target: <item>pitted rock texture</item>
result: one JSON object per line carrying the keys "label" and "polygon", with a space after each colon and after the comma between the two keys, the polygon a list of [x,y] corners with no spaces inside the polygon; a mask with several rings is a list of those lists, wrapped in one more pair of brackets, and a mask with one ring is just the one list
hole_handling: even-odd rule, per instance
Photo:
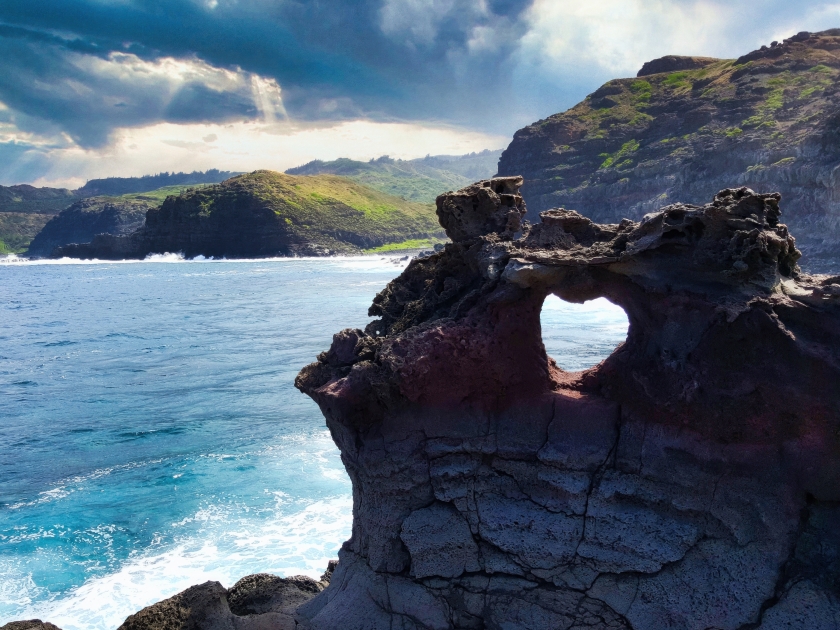
{"label": "pitted rock texture", "polygon": [[44,622],[39,619],[32,619],[34,620],[16,621],[10,622],[0,627],[0,630],[62,630],[50,622]]}
{"label": "pitted rock texture", "polygon": [[525,204],[518,192],[523,183],[522,177],[504,177],[480,181],[454,193],[447,193],[436,197],[437,215],[449,238],[456,242],[470,239],[492,232],[510,236],[520,231],[522,218],[526,212]]}
{"label": "pitted rock texture", "polygon": [[296,608],[322,591],[328,583],[335,565],[330,562],[330,567],[318,582],[304,576],[295,576],[284,578],[268,574],[257,574],[244,577],[229,589],[225,589],[219,582],[209,581],[203,584],[193,586],[174,596],[150,606],[127,618],[118,630],[294,630],[297,626],[294,618]]}
{"label": "pitted rock texture", "polygon": [[[353,484],[354,523],[329,588],[296,610],[299,626],[318,629],[439,628],[580,628],[719,630],[840,627],[840,529],[840,306],[840,277],[804,276],[796,265],[800,254],[780,218],[779,195],[726,189],[705,206],[674,204],[635,222],[599,225],[572,211],[550,209],[519,238],[493,233],[457,240],[433,255],[416,260],[374,300],[368,329],[338,332],[330,350],[301,372],[295,384],[319,404]],[[540,309],[549,293],[575,303],[603,296],[624,308],[630,323],[628,338],[607,360],[587,372],[564,373],[545,352],[540,335]],[[480,185],[439,200],[438,208],[479,203]],[[450,230],[475,225],[474,218],[454,213],[440,221]]]}

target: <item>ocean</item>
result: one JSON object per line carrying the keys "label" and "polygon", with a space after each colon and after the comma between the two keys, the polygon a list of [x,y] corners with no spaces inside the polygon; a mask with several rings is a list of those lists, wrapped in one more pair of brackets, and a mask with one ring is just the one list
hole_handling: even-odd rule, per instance
{"label": "ocean", "polygon": [[[372,297],[408,264],[398,257],[226,261],[184,260],[172,254],[140,262],[0,262],[0,625],[15,619],[44,618],[67,630],[114,630],[129,614],[197,583],[215,579],[228,587],[244,575],[258,572],[319,577],[350,533],[352,505],[350,484],[316,404],[293,388],[295,374],[329,346],[333,333],[347,327],[364,327]],[[566,369],[581,369],[600,362],[626,337],[627,321],[623,310],[602,299],[575,306],[551,297],[543,307],[543,334],[548,352]]]}

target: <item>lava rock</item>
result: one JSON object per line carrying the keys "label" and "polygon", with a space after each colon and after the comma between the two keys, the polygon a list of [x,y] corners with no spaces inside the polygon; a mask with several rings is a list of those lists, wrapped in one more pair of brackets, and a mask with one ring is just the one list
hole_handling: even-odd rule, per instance
{"label": "lava rock", "polygon": [[[517,238],[503,233],[496,203],[485,213],[474,208],[490,199],[483,183],[444,196],[438,210],[454,242],[430,257],[415,260],[376,297],[369,313],[378,318],[363,331],[351,329],[335,336],[332,349],[300,372],[295,385],[319,404],[353,485],[354,523],[329,587],[296,610],[298,627],[325,630],[413,628],[607,628],[627,630],[705,628],[835,628],[840,617],[837,510],[840,493],[840,300],[840,277],[806,275],[797,267],[800,253],[781,218],[780,197],[743,187],[721,190],[707,205],[671,204],[638,220],[601,225],[573,210],[551,209]],[[574,303],[604,297],[626,310],[630,323],[627,339],[600,365],[579,373],[564,372],[547,356],[540,335],[540,307],[550,293]]]}
{"label": "lava rock", "polygon": [[[337,565],[333,560],[319,582],[302,575],[283,578],[268,574],[257,574],[244,577],[229,589],[225,589],[219,582],[211,581],[191,587],[172,597],[152,605],[127,618],[118,630],[293,630],[297,627],[295,619],[296,609],[322,591],[326,586]],[[10,628],[7,630],[28,630],[28,628]]]}
{"label": "lava rock", "polygon": [[525,204],[518,191],[524,180],[520,177],[505,177],[480,181],[457,192],[451,192],[438,196],[436,202],[438,218],[448,237],[457,242],[493,233],[509,238],[521,229],[521,220],[526,212]]}
{"label": "lava rock", "polygon": [[50,622],[44,622],[39,619],[32,619],[34,620],[16,621],[10,622],[0,627],[0,630],[62,630]]}
{"label": "lava rock", "polygon": [[709,65],[719,60],[713,58],[669,55],[646,62],[635,76],[642,77],[662,73],[698,69]]}

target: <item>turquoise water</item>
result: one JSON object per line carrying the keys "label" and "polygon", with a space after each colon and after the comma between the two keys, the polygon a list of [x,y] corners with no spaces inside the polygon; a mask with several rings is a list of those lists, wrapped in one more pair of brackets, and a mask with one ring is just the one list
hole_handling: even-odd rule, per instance
{"label": "turquoise water", "polygon": [[[332,333],[349,326],[364,326],[372,296],[402,269],[405,262],[384,258],[248,261],[182,261],[171,255],[139,263],[0,264],[0,621],[34,617],[50,620],[67,630],[115,629],[128,614],[194,584],[215,578],[228,587],[241,576],[256,572],[319,575],[351,531],[350,485],[316,405],[292,387],[297,371],[330,345]],[[627,334],[623,311],[599,299],[580,307],[548,301],[542,315],[547,347],[564,368],[577,369],[602,360]]]}

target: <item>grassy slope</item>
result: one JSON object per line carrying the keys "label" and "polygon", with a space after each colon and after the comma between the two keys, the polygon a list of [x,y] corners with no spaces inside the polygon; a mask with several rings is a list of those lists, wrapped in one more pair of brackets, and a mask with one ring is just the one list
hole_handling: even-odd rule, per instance
{"label": "grassy slope", "polygon": [[185,189],[189,187],[210,183],[218,183],[239,173],[214,169],[203,172],[197,171],[190,173],[160,173],[156,175],[148,175],[140,177],[113,177],[90,180],[82,187],[74,192],[81,197],[104,196],[119,196],[156,191],[164,188],[177,189]]}
{"label": "grassy slope", "polygon": [[[42,188],[27,186],[18,186],[10,187],[0,186],[0,254],[19,253],[25,252],[30,242],[51,218],[67,208],[82,197],[67,189]],[[167,196],[179,194],[190,189],[203,187],[209,184],[196,184],[194,185],[174,185],[147,192],[126,194],[112,197],[101,197],[102,200],[117,203],[122,200],[146,202],[151,206],[160,205]]]}
{"label": "grassy slope", "polygon": [[0,186],[0,212],[56,214],[81,197],[67,189],[41,188],[25,185],[18,186]]}
{"label": "grassy slope", "polygon": [[[302,237],[332,247],[341,246],[341,232],[360,234],[377,245],[367,248],[378,252],[429,247],[446,239],[437,221],[433,205],[410,201],[380,190],[394,187],[388,183],[396,180],[400,191],[427,198],[442,191],[440,180],[396,175],[374,169],[367,172],[366,178],[378,186],[360,184],[357,179],[334,175],[293,176],[267,171],[261,171],[232,178],[225,183],[169,186],[153,191],[98,198],[105,202],[117,203],[121,201],[142,202],[152,207],[160,205],[169,195],[194,198],[199,207],[208,212],[229,197],[224,193],[237,186],[237,194],[254,197],[267,204]],[[30,242],[53,215],[0,212],[0,253],[24,253]],[[450,189],[459,186],[461,176],[452,175]],[[362,214],[341,212],[341,207],[358,211]],[[69,198],[60,209],[67,207],[77,199]]]}
{"label": "grassy slope", "polygon": [[[690,134],[662,138],[659,142],[668,145],[668,155],[679,157],[679,149],[688,146],[698,136],[709,135],[733,138],[747,132],[771,146],[780,145],[810,131],[805,122],[823,110],[822,92],[838,80],[840,70],[816,63],[804,71],[787,70],[777,74],[749,72],[758,68],[755,63],[738,64],[733,60],[721,60],[702,69],[611,81],[606,85],[622,90],[607,97],[618,104],[609,108],[598,108],[597,99],[588,98],[577,106],[553,119],[572,119],[585,125],[587,139],[607,138],[612,128],[623,125],[645,129],[653,118],[648,112],[658,104],[682,97],[698,99],[717,109],[726,109],[728,104],[739,99],[739,89],[748,82],[750,93],[763,95],[755,102],[750,115],[724,126],[713,121]],[[616,151],[600,154],[604,159],[600,168],[628,167],[635,161],[632,154],[639,149],[638,143],[631,139]],[[802,109],[802,115],[793,120],[778,121],[775,114],[785,105]],[[738,80],[751,74],[745,82]]]}
{"label": "grassy slope", "polygon": [[[700,69],[610,81],[573,108],[540,121],[518,132],[517,136],[545,139],[540,150],[547,157],[539,175],[532,174],[530,188],[537,194],[545,194],[553,189],[562,193],[556,203],[563,204],[567,195],[615,178],[644,176],[636,167],[653,171],[661,164],[669,173],[675,164],[684,164],[724,141],[734,149],[740,146],[759,145],[769,158],[786,151],[814,133],[814,129],[837,110],[833,88],[840,79],[837,55],[815,47],[798,47],[782,58],[760,58],[745,61],[721,60]],[[677,111],[693,111],[700,122],[689,133],[669,131],[668,115]],[[797,158],[791,155],[779,164],[779,158],[753,164],[750,169],[757,170],[790,166]]]}
{"label": "grassy slope", "polygon": [[[25,253],[32,240],[56,214],[14,213],[0,211],[0,254],[17,253]],[[83,212],[99,212],[105,204],[118,205],[125,201],[126,212],[136,214],[138,203],[148,208],[159,206],[167,196],[176,195],[189,190],[205,187],[210,184],[198,184],[193,186],[180,185],[163,187],[157,190],[141,193],[133,193],[117,196],[104,196],[87,198],[98,202],[82,209]],[[71,197],[61,202],[59,212],[71,206],[77,199]]]}
{"label": "grassy slope", "polygon": [[191,190],[204,188],[213,184],[197,184],[193,185],[176,185],[163,187],[155,190],[139,193],[130,193],[110,198],[113,199],[120,199],[149,202],[159,205],[170,195],[178,195]]}
{"label": "grassy slope", "polygon": [[211,217],[214,212],[230,212],[246,203],[271,208],[279,221],[284,222],[288,231],[303,240],[346,251],[356,250],[360,247],[373,247],[415,239],[430,239],[434,242],[446,238],[439,225],[432,205],[413,202],[378,191],[341,176],[331,175],[296,176],[269,171],[258,171],[233,178],[220,184],[186,192],[179,197],[181,210],[199,216]]}
{"label": "grassy slope", "polygon": [[430,249],[439,243],[445,242],[439,238],[431,238],[429,239],[408,239],[404,241],[394,243],[390,243],[376,247],[366,249],[365,252],[370,254],[385,253],[392,253],[417,250],[426,249]]}
{"label": "grassy slope", "polygon": [[[356,182],[388,194],[421,203],[433,203],[436,197],[444,192],[462,187],[474,181],[461,174],[444,169],[426,165],[419,161],[406,161],[383,158],[369,162],[364,162],[341,158],[330,162],[313,162],[301,167],[286,172],[290,174],[301,175],[332,174],[347,177]],[[495,173],[489,173],[484,177],[490,177]]]}
{"label": "grassy slope", "polygon": [[20,253],[25,252],[30,242],[34,237],[54,215],[50,214],[24,213],[0,212],[0,254]]}

